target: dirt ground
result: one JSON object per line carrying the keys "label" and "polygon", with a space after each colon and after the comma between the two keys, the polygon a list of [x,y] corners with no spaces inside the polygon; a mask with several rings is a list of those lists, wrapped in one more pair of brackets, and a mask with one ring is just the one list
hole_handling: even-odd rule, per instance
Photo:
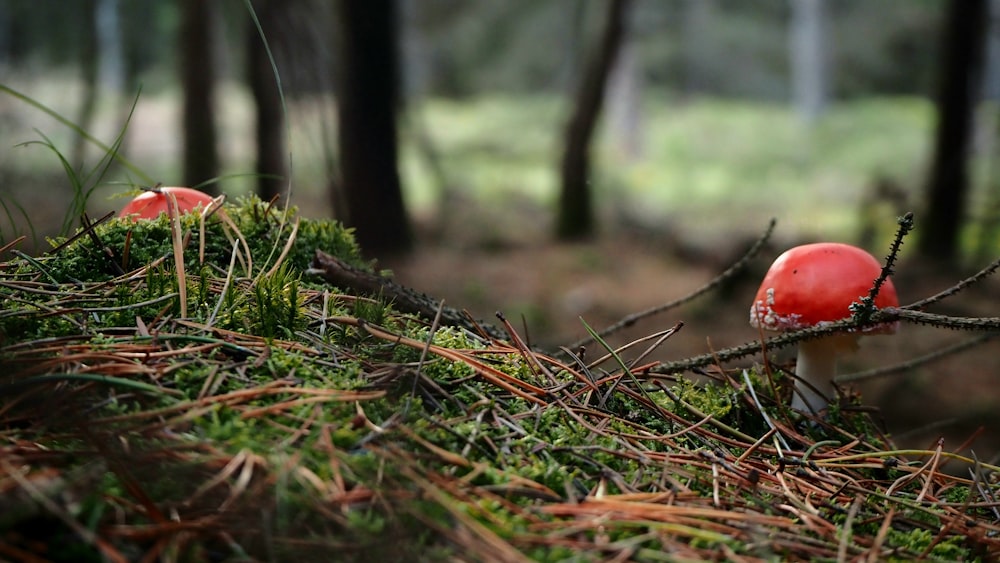
{"label": "dirt ground", "polygon": [[[535,343],[550,347],[569,344],[585,336],[581,318],[595,328],[603,328],[627,315],[677,299],[701,287],[737,259],[752,241],[752,237],[737,237],[725,244],[700,246],[667,233],[622,226],[607,228],[594,243],[556,244],[550,241],[544,220],[530,221],[519,229],[490,228],[486,215],[455,225],[419,228],[421,243],[412,255],[380,264],[393,270],[397,281],[425,292],[490,322],[500,310]],[[867,404],[875,406],[900,446],[932,449],[940,436],[946,449],[991,460],[1000,450],[1000,338],[964,352],[891,375],[853,385]],[[678,308],[646,320],[610,341],[620,344],[684,321],[684,327],[660,348],[657,358],[666,360],[680,359],[754,340],[756,332],[748,326],[749,304],[764,272],[781,249],[771,245],[736,281]],[[868,337],[858,353],[841,361],[840,374],[908,361],[975,335],[905,324],[898,335]],[[937,293],[971,273],[939,271],[904,261],[898,266],[895,281],[903,304]],[[1000,316],[1000,283],[990,279],[936,306],[931,312],[968,316]],[[751,364],[753,359],[727,365],[734,368]],[[791,350],[777,356],[787,359]]]}

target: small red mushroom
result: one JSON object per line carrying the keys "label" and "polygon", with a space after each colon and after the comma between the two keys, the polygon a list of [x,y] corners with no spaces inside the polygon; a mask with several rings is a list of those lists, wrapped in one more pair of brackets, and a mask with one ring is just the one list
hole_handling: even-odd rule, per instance
{"label": "small red mushroom", "polygon": [[[840,243],[814,243],[791,248],[778,257],[771,266],[758,290],[750,310],[750,325],[770,331],[785,331],[821,326],[851,317],[850,305],[867,296],[882,267],[878,260],[863,249]],[[830,393],[836,369],[836,358],[838,351],[856,351],[858,338],[864,334],[890,334],[896,331],[898,322],[863,327],[859,329],[799,342],[795,374],[800,379],[810,385],[798,385],[791,404],[796,409],[818,411],[828,403],[822,392]],[[886,279],[874,301],[877,308],[898,306],[898,299],[892,280]]]}
{"label": "small red mushroom", "polygon": [[131,217],[133,221],[140,219],[155,219],[162,213],[167,213],[170,204],[168,194],[172,194],[176,198],[178,209],[181,214],[188,213],[200,206],[204,208],[214,199],[209,195],[194,189],[185,187],[160,187],[142,193],[125,205],[119,214],[119,217]]}

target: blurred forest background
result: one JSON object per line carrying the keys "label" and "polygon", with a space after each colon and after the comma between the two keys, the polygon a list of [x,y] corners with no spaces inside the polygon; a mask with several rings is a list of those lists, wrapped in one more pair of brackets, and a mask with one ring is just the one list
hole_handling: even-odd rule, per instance
{"label": "blurred forest background", "polygon": [[[660,324],[687,323],[661,353],[675,359],[755,338],[747,323],[750,296],[772,257],[789,245],[821,239],[851,242],[884,256],[899,214],[916,211],[917,228],[896,278],[903,302],[925,297],[994,259],[1000,250],[1000,180],[996,169],[1000,67],[1000,2],[993,0],[508,0],[500,3],[453,0],[0,0],[0,195],[2,240],[28,234],[27,248],[45,249],[44,237],[74,229],[84,202],[91,218],[121,206],[120,195],[135,185],[199,185],[232,198],[251,192],[296,204],[307,217],[336,217],[355,227],[367,255],[394,269],[399,280],[487,318],[498,308],[524,321],[531,337],[552,346],[582,337],[580,315],[597,327],[692,291],[735,260],[775,216],[779,225],[769,248],[745,277],[709,298],[671,312]],[[997,347],[986,344],[971,352],[861,386],[867,402],[877,403],[896,429],[928,424],[914,441],[945,432],[964,437],[981,425],[997,425],[995,392]],[[907,325],[899,338],[874,341],[848,365],[857,368],[906,360],[961,340],[962,336]],[[944,312],[994,317],[997,289],[990,281],[968,291]],[[655,323],[621,335],[623,341],[655,330]],[[52,114],[77,124],[99,143],[89,141]],[[127,162],[112,161],[106,147],[114,147]]]}

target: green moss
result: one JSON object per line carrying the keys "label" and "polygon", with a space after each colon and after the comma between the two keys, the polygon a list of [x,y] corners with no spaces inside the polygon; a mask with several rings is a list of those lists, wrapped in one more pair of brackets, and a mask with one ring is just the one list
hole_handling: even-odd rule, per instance
{"label": "green moss", "polygon": [[[698,384],[690,379],[682,378],[673,386],[672,391],[682,401],[696,408],[701,412],[719,419],[723,419],[733,410],[733,403],[726,387],[721,385],[706,386]],[[684,408],[679,405],[670,405],[671,409],[683,412]]]}
{"label": "green moss", "polygon": [[[0,287],[0,334],[6,342],[79,334],[82,327],[126,327],[134,325],[136,317],[148,319],[181,312],[171,228],[166,214],[157,219],[136,221],[115,218],[95,227],[92,236],[80,236],[67,245],[67,238],[50,241],[55,251],[33,260],[20,259],[7,264],[6,277],[15,280],[36,280],[55,283],[44,289],[52,298],[11,286]],[[279,268],[268,275],[260,275],[274,264],[291,235],[295,209],[288,210],[285,220],[255,197],[250,197],[225,208],[249,249],[249,258],[241,242],[237,249],[235,279],[222,297],[217,326],[262,336],[288,338],[308,322],[301,314],[301,273],[307,269],[317,248],[359,267],[365,266],[350,230],[333,220],[301,220],[291,249]],[[182,231],[189,237],[184,250],[188,315],[198,320],[208,320],[220,302],[211,285],[227,275],[237,234],[216,215],[206,221],[203,241],[198,217],[190,213],[179,218]],[[93,294],[73,295],[90,284],[108,281],[127,271],[150,265],[140,283],[126,282],[100,292],[103,302],[95,308]],[[77,305],[81,312],[65,311]],[[57,299],[61,293],[70,298]]]}
{"label": "green moss", "polygon": [[[887,535],[887,544],[915,554],[923,554],[936,538],[936,534],[928,530],[920,528],[907,531],[891,528]],[[946,561],[959,561],[968,560],[970,554],[968,549],[961,545],[961,536],[950,536],[936,543],[925,556],[931,560]]]}
{"label": "green moss", "polygon": [[[116,276],[116,265],[125,271],[131,271],[165,257],[170,265],[174,257],[173,243],[169,218],[162,214],[156,219],[132,222],[128,219],[114,218],[96,227],[92,236],[83,236],[55,253],[38,259],[38,263],[51,278],[60,283],[104,281]],[[241,235],[249,250],[253,271],[247,272],[251,265],[246,259],[243,245],[237,246],[239,274],[258,272],[274,264],[291,235],[296,209],[291,207],[286,213],[272,209],[255,197],[239,199],[238,205],[226,206],[226,212],[240,232],[233,232],[217,214],[206,220],[203,241],[198,215],[184,214],[178,219],[182,232],[190,237],[184,252],[185,268],[190,272],[199,272],[205,264],[222,273],[228,268],[236,239]],[[285,260],[291,269],[300,272],[308,268],[317,249],[330,253],[356,266],[365,266],[351,231],[335,221],[302,219],[292,245]],[[64,244],[67,239],[61,238],[49,241],[54,248]],[[39,267],[25,263],[22,273],[29,273]],[[200,248],[204,245],[204,258],[202,262]]]}

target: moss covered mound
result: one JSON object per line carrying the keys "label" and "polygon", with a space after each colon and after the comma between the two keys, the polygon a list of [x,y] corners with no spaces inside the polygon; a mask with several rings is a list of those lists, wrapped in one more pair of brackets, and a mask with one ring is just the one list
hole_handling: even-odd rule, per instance
{"label": "moss covered mound", "polygon": [[[184,560],[193,561],[268,560],[681,560],[884,559],[989,560],[1000,556],[995,485],[986,475],[998,469],[942,451],[896,451],[865,414],[844,405],[822,421],[804,423],[771,398],[772,379],[749,372],[718,375],[719,384],[704,386],[633,363],[645,345],[586,360],[529,351],[513,333],[503,341],[399,312],[378,296],[325,285],[307,269],[317,248],[364,268],[350,233],[333,221],[305,221],[251,198],[203,221],[194,216],[133,224],[111,219],[39,258],[16,257],[0,265],[0,558],[70,561]],[[940,471],[945,462],[969,469],[959,478]]]}

